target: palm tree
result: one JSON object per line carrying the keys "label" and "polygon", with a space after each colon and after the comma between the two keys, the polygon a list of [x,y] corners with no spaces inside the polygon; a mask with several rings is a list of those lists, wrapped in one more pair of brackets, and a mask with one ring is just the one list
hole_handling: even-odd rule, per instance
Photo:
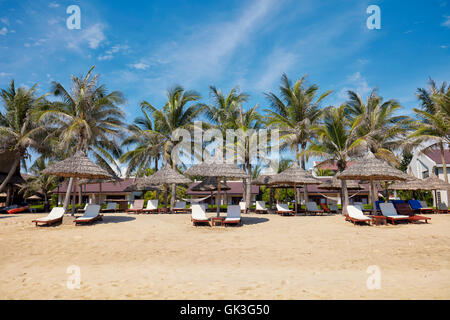
{"label": "palm tree", "polygon": [[416,124],[415,131],[408,136],[414,146],[420,145],[425,142],[430,142],[432,143],[421,151],[423,151],[435,148],[439,148],[443,167],[444,179],[448,184],[447,164],[445,158],[445,145],[450,145],[450,85],[445,82],[438,88],[436,84],[431,78],[429,84],[429,89],[421,88],[417,89],[417,96],[421,102],[420,108],[413,108],[414,111],[420,119]]}
{"label": "palm tree", "polygon": [[[239,112],[239,116],[235,123],[238,131],[238,138],[235,144],[236,146],[236,155],[243,164],[243,168],[249,176],[249,178],[244,179],[245,186],[244,191],[244,199],[246,203],[246,208],[250,207],[252,171],[252,164],[254,156],[257,154],[257,140],[258,134],[257,130],[261,128],[262,124],[262,117],[257,111],[258,105],[255,105],[254,107],[244,112],[241,105]],[[235,146],[226,146],[230,148]]]}
{"label": "palm tree", "polygon": [[[358,153],[364,141],[358,134],[357,130],[360,123],[360,119],[356,119],[352,122],[345,116],[347,111],[345,104],[338,107],[330,107],[324,110],[323,119],[323,123],[313,128],[318,138],[318,140],[311,144],[304,152],[305,155],[316,156],[336,161],[339,172],[345,171],[349,158]],[[342,200],[343,214],[347,214],[347,206],[349,202],[346,180],[341,180],[342,194]]]}
{"label": "palm tree", "polygon": [[[396,100],[392,99],[384,102],[383,98],[379,96],[376,88],[372,90],[365,103],[359,94],[353,91],[348,91],[349,99],[346,104],[347,116],[352,122],[358,120],[360,124],[357,129],[358,136],[364,140],[368,149],[378,158],[385,160],[394,166],[399,165],[399,160],[394,153],[404,142],[413,122],[410,117],[396,114],[402,107]],[[377,194],[373,181],[370,186],[370,193]]]}
{"label": "palm tree", "polygon": [[15,160],[11,167],[5,179],[0,186],[0,192],[2,192],[21,163],[25,168],[25,160],[28,156],[28,152],[29,148],[39,151],[40,145],[38,135],[42,133],[42,128],[37,125],[34,116],[34,112],[41,104],[45,103],[45,95],[36,97],[37,83],[29,89],[23,87],[17,88],[13,79],[7,89],[2,89],[0,95],[5,111],[3,114],[0,109],[0,150],[8,150],[16,154]]}
{"label": "palm tree", "polygon": [[[193,122],[205,108],[203,104],[196,102],[201,99],[200,94],[194,91],[185,91],[182,86],[177,85],[167,91],[167,101],[161,110],[156,108],[146,101],[141,102],[141,107],[149,111],[154,120],[154,125],[161,137],[161,142],[163,146],[163,160],[167,163],[171,164],[172,168],[176,169],[176,164],[174,160],[172,152],[179,142],[175,137],[176,129],[184,129],[192,131],[194,126]],[[174,208],[176,193],[176,186],[172,184],[171,193],[171,207]]]}
{"label": "palm tree", "polygon": [[44,212],[49,211],[49,198],[53,189],[59,184],[59,180],[57,177],[50,175],[46,175],[41,173],[47,166],[44,158],[40,157],[33,164],[30,169],[32,176],[26,180],[25,184],[21,185],[21,188],[19,192],[23,193],[25,197],[27,197],[37,193],[42,195],[44,198]]}
{"label": "palm tree", "polygon": [[[61,83],[55,82],[51,85],[54,96],[61,98],[61,101],[52,103],[49,108],[41,110],[39,120],[53,130],[47,139],[59,138],[59,147],[67,156],[72,155],[77,151],[81,151],[91,154],[99,165],[115,176],[115,170],[121,171],[115,160],[122,155],[118,140],[123,136],[123,126],[124,112],[117,106],[125,102],[121,92],[115,91],[108,93],[105,86],[98,83],[99,74],[93,76],[94,65],[85,76],[78,77],[72,76],[72,86],[70,91],[66,90]],[[63,208],[67,209],[74,179],[70,177]],[[110,164],[115,164],[114,170]]]}
{"label": "palm tree", "polygon": [[210,86],[210,96],[212,97],[213,103],[205,107],[205,115],[222,133],[225,136],[227,129],[237,129],[236,121],[239,117],[242,104],[248,100],[249,96],[245,93],[240,93],[238,87],[234,87],[225,97],[220,89],[218,89],[214,86]]}
{"label": "palm tree", "polygon": [[373,89],[366,102],[364,102],[360,95],[353,91],[348,91],[349,99],[346,103],[346,116],[353,122],[357,120],[361,123],[357,129],[358,136],[364,139],[368,148],[376,157],[384,160],[394,165],[398,165],[399,161],[394,152],[402,143],[411,127],[412,121],[411,117],[396,114],[402,107],[397,101],[393,99],[383,102],[383,98],[377,94],[377,89]]}
{"label": "palm tree", "polygon": [[164,142],[164,136],[154,126],[150,116],[146,110],[142,109],[143,117],[136,118],[133,124],[128,126],[128,129],[132,134],[124,140],[121,147],[131,146],[133,149],[125,153],[121,156],[120,161],[123,163],[128,163],[126,174],[128,176],[135,172],[137,177],[145,175],[151,166],[151,163],[154,159],[154,171],[158,170],[158,161],[162,155]]}
{"label": "palm tree", "polygon": [[[315,132],[313,129],[320,118],[322,111],[319,104],[333,91],[327,91],[316,98],[319,88],[316,84],[305,87],[306,75],[292,85],[286,74],[282,74],[280,92],[281,98],[273,93],[266,93],[265,95],[270,104],[270,109],[266,110],[268,117],[268,125],[275,126],[280,129],[281,149],[288,147],[296,152],[296,158],[303,169],[306,169],[306,159],[302,152],[313,139]],[[307,201],[307,191],[305,187],[305,201]],[[298,192],[295,198],[299,198]]]}

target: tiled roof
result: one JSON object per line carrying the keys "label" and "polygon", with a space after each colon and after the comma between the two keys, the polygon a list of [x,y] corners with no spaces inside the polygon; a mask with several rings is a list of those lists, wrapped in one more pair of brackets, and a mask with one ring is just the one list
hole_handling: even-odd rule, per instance
{"label": "tiled roof", "polygon": [[[235,194],[238,195],[242,195],[243,193],[243,184],[242,182],[234,181],[227,181],[226,183],[230,188],[231,189],[225,192],[229,195]],[[191,184],[190,184],[188,189],[186,192],[187,195],[208,195],[211,193],[208,191],[192,191],[191,189],[196,185],[200,183],[201,182],[195,182]],[[251,189],[251,193],[254,194],[258,194],[259,192],[259,187],[252,184]]]}
{"label": "tiled roof", "polygon": [[[426,155],[437,164],[442,164],[442,160],[440,150],[438,149],[434,149],[436,150],[428,150],[423,153]],[[447,166],[449,166],[450,164],[450,150],[444,150],[444,156]]]}

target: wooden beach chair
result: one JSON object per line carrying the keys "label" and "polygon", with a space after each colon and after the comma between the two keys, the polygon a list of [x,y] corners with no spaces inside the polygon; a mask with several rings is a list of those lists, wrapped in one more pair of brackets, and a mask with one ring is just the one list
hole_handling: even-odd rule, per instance
{"label": "wooden beach chair", "polygon": [[146,208],[142,210],[142,213],[158,213],[158,200],[149,200],[148,199]]}
{"label": "wooden beach chair", "polygon": [[37,227],[39,224],[44,225],[51,225],[59,222],[62,223],[63,217],[65,213],[65,212],[64,208],[60,207],[54,207],[49,214],[45,217],[39,218],[33,221]]}
{"label": "wooden beach chair", "polygon": [[294,210],[290,210],[287,204],[278,204],[276,205],[277,209],[276,213],[281,215],[284,216],[291,216],[295,215],[295,211]]}
{"label": "wooden beach chair", "polygon": [[396,205],[395,203],[395,208],[398,214],[402,215],[406,215],[410,217],[410,222],[413,223],[416,221],[424,220],[427,224],[429,219],[430,220],[431,218],[419,215],[416,215],[414,211],[407,203],[397,203]]}
{"label": "wooden beach chair", "polygon": [[134,200],[134,201],[129,209],[126,210],[127,213],[134,213],[138,214],[143,212],[145,200],[140,199],[138,200]]}
{"label": "wooden beach chair", "polygon": [[107,204],[106,208],[101,210],[101,212],[105,213],[108,212],[116,212],[117,208],[117,203],[115,202],[111,202],[107,203]]}
{"label": "wooden beach chair", "polygon": [[442,214],[448,214],[449,212],[449,210],[446,204],[441,202],[440,202],[437,207],[436,212]]}
{"label": "wooden beach chair", "polygon": [[227,215],[223,222],[225,226],[232,224],[233,225],[239,225],[241,222],[241,211],[239,206],[237,205],[228,205],[227,210]]}
{"label": "wooden beach chair", "polygon": [[388,221],[390,221],[393,225],[397,221],[401,221],[403,220],[410,221],[410,216],[404,215],[398,215],[396,210],[393,204],[391,203],[380,203],[379,205],[382,215],[384,215]]}
{"label": "wooden beach chair", "polygon": [[372,219],[364,215],[363,211],[357,206],[353,205],[348,205],[347,208],[348,215],[345,216],[346,221],[351,221],[355,226],[357,222],[359,222],[368,223],[370,226]]}
{"label": "wooden beach chair", "polygon": [[84,215],[75,219],[74,222],[76,226],[83,223],[87,224],[91,224],[96,221],[101,220],[103,216],[104,215],[100,214],[100,205],[93,204],[89,204],[91,205],[88,205],[84,214]]}
{"label": "wooden beach chair", "polygon": [[408,203],[413,210],[419,213],[426,214],[430,214],[434,213],[434,209],[432,208],[424,208],[420,202],[421,201],[415,200],[408,200]]}
{"label": "wooden beach chair", "polygon": [[265,201],[256,201],[255,213],[268,213],[268,211],[266,207]]}
{"label": "wooden beach chair", "polygon": [[247,209],[246,202],[240,201],[242,202],[239,202],[240,211],[243,213],[247,213]]}
{"label": "wooden beach chair", "polygon": [[331,211],[327,204],[323,203],[320,203],[320,208],[321,206],[322,210],[328,214],[329,213],[331,213]]}
{"label": "wooden beach chair", "polygon": [[314,202],[307,202],[306,205],[306,212],[307,214],[311,214],[315,215],[320,214],[322,215],[326,213],[325,212],[323,209],[318,209],[317,204]]}
{"label": "wooden beach chair", "polygon": [[175,205],[172,211],[174,212],[172,213],[186,213],[190,211],[191,210],[186,207],[186,202],[184,201],[176,201]]}
{"label": "wooden beach chair", "polygon": [[194,226],[195,226],[199,224],[207,224],[210,226],[209,218],[206,215],[206,209],[205,205],[196,204],[192,204],[191,220]]}

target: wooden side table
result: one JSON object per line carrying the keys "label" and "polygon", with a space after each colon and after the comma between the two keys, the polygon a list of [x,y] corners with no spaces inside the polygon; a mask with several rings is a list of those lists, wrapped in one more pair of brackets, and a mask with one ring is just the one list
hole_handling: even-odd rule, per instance
{"label": "wooden side table", "polygon": [[223,220],[224,222],[224,217],[212,217],[211,220],[211,225],[214,226],[218,226],[216,225],[222,226],[224,225]]}
{"label": "wooden side table", "polygon": [[378,225],[382,224],[386,225],[387,224],[387,220],[385,216],[371,216],[372,222],[372,224],[374,224],[378,226]]}

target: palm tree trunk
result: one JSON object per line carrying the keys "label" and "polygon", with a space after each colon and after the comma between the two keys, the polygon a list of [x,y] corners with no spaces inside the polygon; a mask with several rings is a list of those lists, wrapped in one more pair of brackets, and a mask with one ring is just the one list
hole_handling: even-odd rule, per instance
{"label": "palm tree trunk", "polygon": [[[439,145],[440,149],[441,158],[443,166],[444,180],[447,184],[449,182],[448,177],[447,171],[447,167],[445,159],[445,151],[444,146],[442,140]],[[1,187],[0,190],[1,192]]]}
{"label": "palm tree trunk", "polygon": [[174,212],[172,211],[175,206],[176,196],[176,184],[172,184],[171,187],[171,198],[170,205],[172,213]]}
{"label": "palm tree trunk", "polygon": [[8,173],[8,174],[5,179],[0,186],[0,192],[2,192],[5,188],[6,186],[9,182],[11,178],[14,174],[15,173],[20,162],[20,157],[18,157],[14,162]]}
{"label": "palm tree trunk", "polygon": [[246,179],[246,199],[245,199],[246,204],[246,208],[248,209],[250,208],[251,194],[251,181],[252,167],[250,163],[247,166],[248,170],[249,171],[247,171],[249,175],[248,179]]}
{"label": "palm tree trunk", "polygon": [[7,187],[7,191],[6,206],[8,206],[12,205],[13,192],[13,188],[12,185],[8,185]]}
{"label": "palm tree trunk", "polygon": [[269,191],[269,203],[270,209],[272,209],[274,201],[275,193],[275,189],[271,187]]}
{"label": "palm tree trunk", "polygon": [[74,180],[75,179],[71,177],[69,180],[68,185],[66,192],[63,207],[66,212],[69,204],[70,198],[70,197],[73,185]]}
{"label": "palm tree trunk", "polygon": [[80,206],[82,203],[82,185],[79,185],[78,188],[78,192],[79,196],[78,203]]}
{"label": "palm tree trunk", "polygon": [[[447,183],[449,182],[448,179],[447,169],[447,165],[445,159],[445,152],[444,145],[442,141],[441,140],[439,144],[440,150],[441,158],[443,166],[444,181]],[[449,194],[450,190],[446,190],[447,194],[447,206],[449,203],[449,198],[450,200]]]}
{"label": "palm tree trunk", "polygon": [[71,216],[74,216],[75,214],[75,199],[76,191],[76,187],[78,183],[78,179],[76,178],[74,178],[74,182],[72,195],[72,203],[71,212]]}
{"label": "palm tree trunk", "polygon": [[[302,162],[298,164],[302,166],[300,167],[305,170],[306,170],[306,164],[304,155],[301,156],[301,160],[299,158],[300,153],[299,155],[298,144],[297,147],[297,159],[298,159],[300,160],[297,160]],[[304,185],[304,197],[305,205],[308,201],[308,197],[309,199],[308,192],[307,187],[308,186]],[[300,199],[300,190],[296,189],[295,192],[297,197],[296,201],[299,201]],[[306,147],[305,143],[304,145],[303,143],[301,146],[302,153]]]}

